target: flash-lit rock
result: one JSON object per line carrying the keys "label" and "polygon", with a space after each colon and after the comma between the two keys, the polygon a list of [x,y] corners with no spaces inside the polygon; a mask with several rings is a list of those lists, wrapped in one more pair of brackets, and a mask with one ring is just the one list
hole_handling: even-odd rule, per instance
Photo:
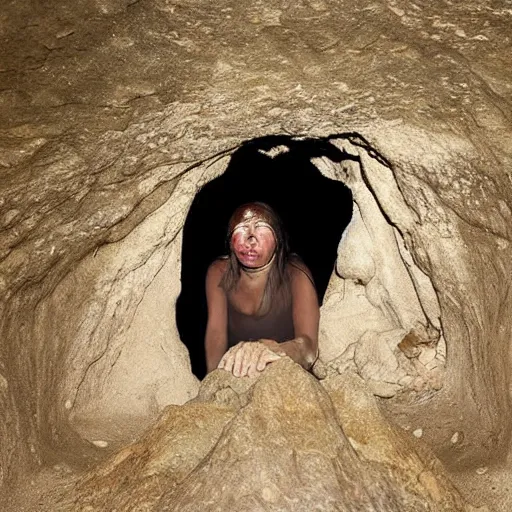
{"label": "flash-lit rock", "polygon": [[[268,417],[262,402],[226,387],[216,391],[216,400],[189,402],[201,391],[176,327],[174,308],[180,289],[182,231],[189,207],[200,187],[224,172],[233,153],[247,140],[274,134],[328,141],[347,156],[342,162],[314,159],[320,172],[351,187],[354,200],[352,221],[340,241],[337,262],[323,303],[318,374],[324,384],[351,371],[365,379],[390,428],[421,424],[425,441],[477,505],[493,502],[511,508],[505,484],[495,493],[481,487],[482,477],[501,479],[496,468],[505,465],[510,449],[511,230],[511,116],[510,13],[505,5],[437,2],[336,2],[332,0],[288,2],[203,2],[104,0],[78,3],[23,0],[3,4],[0,25],[2,44],[0,72],[0,485],[5,495],[1,510],[58,510],[47,491],[66,483],[67,499],[77,490],[70,481],[97,482],[107,489],[105,471],[134,478],[133,492],[163,506],[194,506],[196,484],[218,492],[205,471],[221,461],[222,450],[212,447],[229,420],[248,425],[262,468],[271,454],[253,420],[271,423],[282,435],[280,476],[290,462],[286,450],[297,441],[282,427],[288,416],[275,405]],[[261,485],[250,475],[248,511],[264,506],[293,510],[298,496],[283,492],[319,467],[334,501],[368,504],[374,498],[363,469],[350,475],[349,495],[327,473],[326,457],[302,458],[286,487]],[[347,454],[362,444],[332,411],[336,401],[301,374],[310,397],[308,408],[298,415],[330,434],[313,433],[321,455],[335,448]],[[413,467],[404,463],[401,479],[414,481],[429,503],[460,499],[442,471],[422,471],[423,458]],[[235,477],[220,499],[235,500],[241,484]],[[152,450],[178,450],[153,465]],[[113,498],[129,511],[130,495],[121,490]],[[396,481],[382,481],[392,496],[401,496]],[[270,396],[270,378],[257,389]],[[234,426],[223,439],[237,443]],[[379,450],[379,442],[371,436],[369,450]],[[286,403],[296,403],[285,383]],[[454,432],[464,432],[460,442],[451,442]],[[199,436],[202,424],[211,429],[206,437]],[[197,418],[197,430],[188,428],[190,418]],[[168,448],[166,434],[179,440]],[[247,411],[233,413],[247,399]],[[109,443],[104,449],[93,446],[97,440]],[[170,488],[160,493],[161,476]],[[481,466],[490,471],[472,479]],[[373,397],[362,410],[373,410]],[[337,476],[346,469],[331,466]]]}
{"label": "flash-lit rock", "polygon": [[[259,379],[237,379],[221,369],[210,374],[204,384],[206,393],[200,391],[199,399],[179,409],[170,408],[162,417],[156,427],[137,443],[117,454],[77,484],[74,510],[104,511],[107,507],[119,510],[293,510],[297,511],[324,510],[374,510],[378,511],[469,510],[448,480],[441,467],[425,449],[417,451],[397,429],[393,429],[382,416],[371,395],[357,377],[347,374],[325,381],[325,387],[289,359],[273,363]],[[226,402],[219,393],[228,388],[239,400]],[[203,446],[203,441],[209,438],[210,446]],[[67,505],[61,501],[61,510],[67,510]],[[193,439],[197,447],[187,446]]]}

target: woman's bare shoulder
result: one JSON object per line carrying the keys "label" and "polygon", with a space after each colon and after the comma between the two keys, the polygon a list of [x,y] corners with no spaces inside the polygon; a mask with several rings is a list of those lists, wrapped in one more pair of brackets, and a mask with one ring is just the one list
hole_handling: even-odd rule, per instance
{"label": "woman's bare shoulder", "polygon": [[311,271],[309,269],[302,259],[298,255],[292,254],[288,261],[288,267],[291,273],[295,273],[299,272],[307,274],[310,277],[312,277]]}
{"label": "woman's bare shoulder", "polygon": [[220,257],[215,260],[209,265],[208,270],[208,275],[213,277],[214,276],[221,278],[224,274],[227,268],[230,260],[226,257]]}
{"label": "woman's bare shoulder", "polygon": [[302,279],[306,276],[313,286],[315,286],[313,276],[310,270],[300,257],[296,255],[292,255],[289,260],[288,264],[288,268],[289,274],[292,280]]}

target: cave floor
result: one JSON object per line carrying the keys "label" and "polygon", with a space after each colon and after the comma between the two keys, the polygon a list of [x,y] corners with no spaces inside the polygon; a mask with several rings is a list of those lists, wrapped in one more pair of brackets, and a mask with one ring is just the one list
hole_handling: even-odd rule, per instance
{"label": "cave floor", "polygon": [[[0,500],[1,510],[8,512],[54,512],[62,509],[60,503],[63,498],[72,494],[74,485],[83,473],[73,469],[65,463],[59,463],[42,469],[38,472],[26,476],[23,484],[12,490],[9,495]],[[467,502],[476,507],[488,507],[489,512],[509,512],[512,508],[512,464],[493,467],[485,467],[458,472],[449,472],[453,482]]]}
{"label": "cave floor", "polygon": [[458,489],[468,502],[476,506],[482,506],[486,505],[495,512],[504,512],[512,510],[512,469],[509,463],[505,467],[483,468],[456,473],[451,473],[452,480]]}

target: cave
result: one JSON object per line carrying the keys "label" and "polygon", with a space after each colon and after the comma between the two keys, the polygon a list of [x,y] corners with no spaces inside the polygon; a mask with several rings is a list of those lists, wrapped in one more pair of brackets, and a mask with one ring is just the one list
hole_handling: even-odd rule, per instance
{"label": "cave", "polygon": [[216,258],[226,253],[226,230],[229,217],[237,206],[252,201],[261,201],[270,205],[281,216],[289,237],[291,250],[304,261],[312,273],[321,303],[335,265],[338,246],[342,234],[351,219],[352,207],[352,197],[349,189],[343,183],[323,176],[310,161],[315,158],[327,157],[339,162],[352,156],[343,153],[327,140],[315,139],[295,139],[289,136],[278,135],[265,137],[243,143],[233,154],[224,173],[202,187],[193,200],[183,228],[183,245],[181,257],[181,292],[176,304],[176,320],[181,339],[189,351],[193,372],[199,379],[205,376],[204,348],[203,343],[206,324],[206,299],[204,285],[207,267]]}
{"label": "cave", "polygon": [[[64,0],[45,5],[25,0],[7,3],[0,24],[4,45],[0,77],[0,335],[0,508],[7,511],[264,510],[429,511],[509,510],[512,506],[510,487],[511,247],[511,116],[509,10],[498,2],[486,7],[440,2],[374,2],[362,5],[322,0],[246,4],[224,1],[214,11],[208,2],[101,0],[72,5]],[[225,220],[235,203],[256,190],[292,218],[298,215],[281,188],[288,184],[315,196],[315,212],[335,216],[310,238],[300,238],[304,223],[287,221],[298,251],[314,270],[321,298],[320,355],[310,373],[285,360],[274,362],[257,380],[237,379],[218,369],[205,377],[201,359],[201,306],[187,304],[200,288],[204,267],[223,250]],[[204,260],[193,262],[195,228],[208,218],[209,207],[217,214]],[[292,169],[328,185],[325,190],[291,175]],[[236,181],[253,183],[253,191],[231,193]],[[196,283],[185,266],[200,266]],[[267,176],[276,186],[269,190],[257,176]],[[179,310],[194,323],[184,325]]]}

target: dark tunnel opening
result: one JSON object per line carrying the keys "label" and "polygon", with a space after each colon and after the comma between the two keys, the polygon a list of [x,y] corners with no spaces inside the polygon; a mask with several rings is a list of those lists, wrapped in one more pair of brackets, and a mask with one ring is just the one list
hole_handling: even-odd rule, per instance
{"label": "dark tunnel opening", "polygon": [[337,249],[341,236],[352,217],[352,194],[349,188],[342,183],[325,177],[311,162],[311,158],[324,156],[338,162],[350,157],[324,139],[298,139],[287,136],[269,136],[245,142],[233,155],[224,174],[206,184],[197,194],[191,206],[184,226],[181,277],[182,290],[176,304],[176,320],[181,339],[189,350],[193,373],[202,380],[206,372],[204,341],[207,317],[205,278],[208,267],[214,259],[226,253],[226,231],[229,218],[236,207],[249,201],[261,201],[269,204],[281,217],[289,236],[291,249],[302,258],[313,275],[321,303],[335,264]]}

